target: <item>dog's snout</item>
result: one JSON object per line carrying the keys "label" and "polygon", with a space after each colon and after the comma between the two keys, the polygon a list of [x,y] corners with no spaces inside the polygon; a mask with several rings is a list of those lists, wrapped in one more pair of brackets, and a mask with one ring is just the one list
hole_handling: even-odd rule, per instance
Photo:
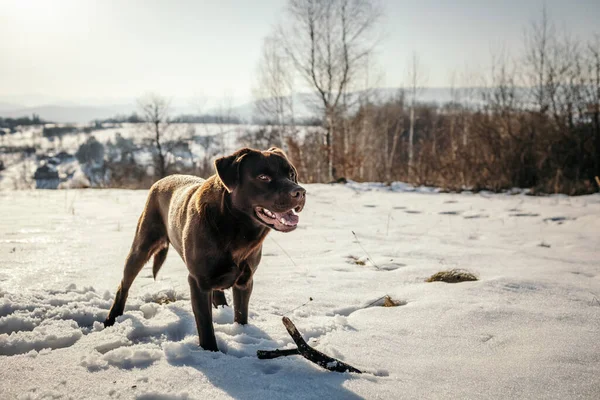
{"label": "dog's snout", "polygon": [[295,186],[290,192],[291,197],[295,199],[300,199],[304,197],[305,197],[306,191],[302,187],[298,186]]}

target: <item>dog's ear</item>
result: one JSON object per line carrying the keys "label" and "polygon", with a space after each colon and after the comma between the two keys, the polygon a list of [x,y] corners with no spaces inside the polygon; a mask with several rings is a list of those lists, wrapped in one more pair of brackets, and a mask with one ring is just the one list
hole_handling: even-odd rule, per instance
{"label": "dog's ear", "polygon": [[289,163],[289,164],[293,171],[294,175],[292,180],[297,184],[298,184],[298,174],[297,170],[294,165],[290,162]]}
{"label": "dog's ear", "polygon": [[243,158],[249,153],[255,151],[249,148],[243,148],[230,155],[219,158],[215,160],[214,164],[216,172],[228,192],[232,192],[239,182],[239,167]]}
{"label": "dog's ear", "polygon": [[294,173],[293,181],[298,184],[298,174],[296,169],[287,156],[280,148],[275,147],[271,147],[266,151],[271,152],[277,154],[283,157],[288,163],[292,169]]}

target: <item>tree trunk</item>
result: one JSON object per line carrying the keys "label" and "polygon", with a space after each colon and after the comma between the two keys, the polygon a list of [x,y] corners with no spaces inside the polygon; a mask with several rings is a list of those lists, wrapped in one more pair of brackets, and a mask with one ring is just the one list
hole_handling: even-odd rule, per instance
{"label": "tree trunk", "polygon": [[469,118],[465,118],[464,126],[463,131],[462,141],[463,147],[466,147],[468,145],[469,127]]}
{"label": "tree trunk", "polygon": [[414,107],[414,103],[410,109],[410,121],[409,136],[408,163],[408,172],[409,178],[412,174],[414,157],[414,128],[415,122]]}
{"label": "tree trunk", "polygon": [[165,157],[163,153],[160,137],[160,130],[159,121],[154,121],[155,129],[155,138],[158,155],[158,163],[157,167],[158,167],[159,178],[164,178],[166,175],[166,168]]}
{"label": "tree trunk", "polygon": [[282,123],[279,128],[279,138],[281,145],[282,150],[287,153],[288,152],[287,147],[287,145],[284,139],[284,126]]}
{"label": "tree trunk", "polygon": [[[387,180],[391,182],[393,178],[392,177],[392,169],[398,142],[401,134],[402,133],[403,121],[401,121],[394,134],[393,138],[392,147],[388,157],[386,169],[387,169]],[[387,146],[387,139],[386,141],[386,148]]]}
{"label": "tree trunk", "polygon": [[[600,61],[596,53],[595,76],[596,96],[595,100],[594,121],[594,125],[595,153],[595,166],[596,180],[598,183],[598,177],[600,177]],[[599,184],[599,191],[600,189],[600,182]]]}
{"label": "tree trunk", "polygon": [[332,183],[335,179],[334,156],[333,138],[334,132],[334,118],[329,112],[328,114],[326,124],[326,142],[328,161],[328,181]]}
{"label": "tree trunk", "polygon": [[[596,104],[596,109],[594,113],[594,127],[595,133],[594,137],[595,145],[595,171],[596,177],[600,177],[600,104]],[[600,186],[599,189],[600,191]]]}

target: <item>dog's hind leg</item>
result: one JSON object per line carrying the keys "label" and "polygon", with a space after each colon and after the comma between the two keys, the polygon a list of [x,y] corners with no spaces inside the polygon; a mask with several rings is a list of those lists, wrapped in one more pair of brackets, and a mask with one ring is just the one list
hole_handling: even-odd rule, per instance
{"label": "dog's hind leg", "polygon": [[165,246],[168,246],[168,241],[164,225],[158,214],[153,216],[145,211],[140,218],[137,231],[130,251],[127,257],[122,280],[117,291],[114,302],[104,323],[105,326],[112,326],[118,316],[123,314],[129,290],[133,282],[143,267],[149,260],[152,255],[156,253],[155,257],[154,268],[156,273],[164,261],[167,252]]}
{"label": "dog's hind leg", "polygon": [[129,289],[135,278],[144,265],[150,258],[150,254],[137,250],[132,250],[128,255],[124,271],[124,275],[116,294],[115,299],[108,316],[104,322],[105,327],[113,325],[117,317],[123,314],[125,305],[128,295]]}
{"label": "dog's hind leg", "polygon": [[227,306],[228,304],[225,296],[223,291],[221,290],[213,290],[212,293],[212,303],[215,308],[218,308],[218,306]]}
{"label": "dog's hind leg", "polygon": [[152,267],[153,275],[153,276],[156,281],[156,277],[165,260],[166,259],[169,247],[169,243],[166,243],[164,247],[157,251],[154,255],[153,268]]}

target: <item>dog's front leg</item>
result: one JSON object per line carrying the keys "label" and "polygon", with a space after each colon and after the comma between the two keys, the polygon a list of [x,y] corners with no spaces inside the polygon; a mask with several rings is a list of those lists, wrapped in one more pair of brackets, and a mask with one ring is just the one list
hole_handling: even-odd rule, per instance
{"label": "dog's front leg", "polygon": [[189,275],[188,279],[191,293],[191,300],[197,328],[199,336],[199,344],[203,349],[211,351],[218,351],[214,330],[212,318],[212,290],[203,290],[195,276]]}
{"label": "dog's front leg", "polygon": [[234,311],[234,322],[238,323],[243,325],[248,323],[248,314],[249,302],[253,287],[253,280],[251,276],[243,285],[235,284],[232,290],[233,291]]}

